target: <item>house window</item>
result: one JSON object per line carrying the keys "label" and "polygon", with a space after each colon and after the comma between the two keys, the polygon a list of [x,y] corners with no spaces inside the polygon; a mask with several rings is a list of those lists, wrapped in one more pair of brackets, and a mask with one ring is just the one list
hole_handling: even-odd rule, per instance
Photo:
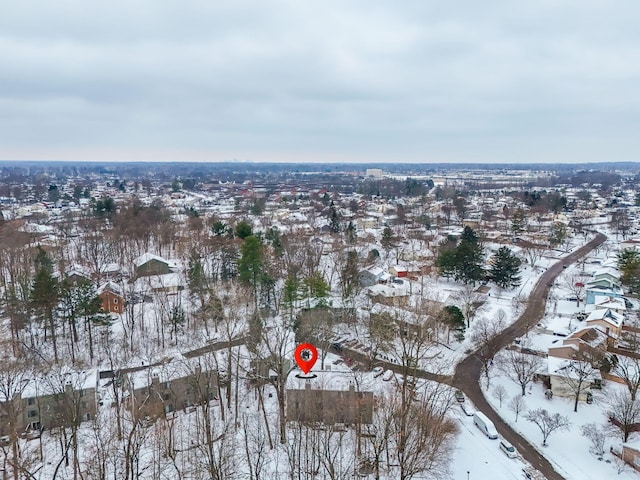
{"label": "house window", "polygon": [[114,311],[118,311],[119,307],[117,306],[115,306],[113,307]]}
{"label": "house window", "polygon": [[87,407],[87,402],[81,402],[81,407],[82,409],[86,409]]}
{"label": "house window", "polygon": [[170,387],[170,382],[164,382],[163,384],[163,388],[165,389],[169,389]]}
{"label": "house window", "polygon": [[116,298],[114,298],[113,301],[114,304],[118,304],[118,299]]}
{"label": "house window", "polygon": [[37,410],[29,410],[28,413],[28,417],[31,418],[37,417]]}
{"label": "house window", "polygon": [[79,396],[82,397],[86,396],[86,391],[83,389],[82,388],[79,392]]}
{"label": "house window", "polygon": [[90,413],[85,413],[82,417],[82,421],[89,421],[91,420],[91,416]]}
{"label": "house window", "polygon": [[32,398],[28,398],[28,405],[30,405],[30,406],[35,404],[35,398],[31,397]]}

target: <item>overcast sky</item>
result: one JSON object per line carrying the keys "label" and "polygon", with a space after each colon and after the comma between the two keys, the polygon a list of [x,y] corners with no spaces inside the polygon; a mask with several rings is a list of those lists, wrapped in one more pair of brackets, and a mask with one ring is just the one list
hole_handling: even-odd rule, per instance
{"label": "overcast sky", "polygon": [[267,161],[559,162],[640,161],[640,4],[637,0],[515,1],[319,1],[113,0],[106,2],[50,0],[5,2],[0,10],[0,159]]}

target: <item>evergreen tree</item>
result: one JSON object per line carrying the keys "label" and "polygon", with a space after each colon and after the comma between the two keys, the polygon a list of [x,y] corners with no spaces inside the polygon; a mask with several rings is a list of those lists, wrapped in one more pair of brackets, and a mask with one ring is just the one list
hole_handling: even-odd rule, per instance
{"label": "evergreen tree", "polygon": [[46,251],[39,246],[34,260],[35,268],[35,274],[31,288],[31,302],[37,312],[45,325],[45,340],[48,327],[51,336],[55,362],[58,363],[58,357],[56,331],[56,321],[54,312],[59,299],[59,289],[58,281],[53,275],[53,263]]}
{"label": "evergreen tree", "polygon": [[511,230],[514,235],[519,235],[524,229],[526,225],[526,221],[525,214],[524,210],[522,208],[518,208],[513,214],[511,218]]}
{"label": "evergreen tree", "polygon": [[568,236],[568,232],[567,227],[564,223],[560,222],[555,222],[552,227],[552,230],[549,237],[549,242],[552,247],[556,247],[562,244]]}
{"label": "evergreen tree", "polygon": [[471,227],[466,226],[463,231],[460,242],[455,251],[455,266],[454,275],[456,280],[465,283],[470,283],[481,280],[484,276],[483,264],[484,262],[484,255],[482,246],[476,233]]}
{"label": "evergreen tree", "polygon": [[339,233],[341,230],[340,218],[333,202],[331,202],[330,210],[331,208],[330,224],[329,226],[331,231],[334,233]]}
{"label": "evergreen tree", "polygon": [[640,291],[640,253],[633,249],[625,249],[618,254],[618,268],[622,274],[621,281],[624,285],[628,287],[630,291],[635,292]]}
{"label": "evergreen tree", "polygon": [[453,331],[456,340],[461,341],[464,339],[464,335],[466,328],[465,319],[463,314],[459,307],[452,305],[448,305],[440,313],[438,319],[447,327],[448,335]]}
{"label": "evergreen tree", "polygon": [[381,245],[386,252],[390,251],[394,246],[395,239],[393,231],[390,227],[385,227],[383,230],[381,240]]}
{"label": "evergreen tree", "polygon": [[198,297],[206,287],[207,281],[199,252],[194,247],[190,253],[188,264],[187,276],[189,291],[192,296]]}
{"label": "evergreen tree", "polygon": [[226,224],[223,222],[218,220],[213,223],[211,227],[212,231],[214,235],[219,237],[224,235],[228,232],[228,228]]}
{"label": "evergreen tree", "polygon": [[263,269],[263,264],[262,245],[259,239],[254,236],[248,236],[240,248],[241,256],[238,262],[238,273],[241,281],[249,284],[253,289],[256,306],[258,302],[258,289],[259,283],[262,277]]}
{"label": "evergreen tree", "polygon": [[521,261],[507,246],[502,246],[493,257],[491,263],[491,273],[493,281],[501,288],[512,288],[520,285],[521,278],[519,274],[520,272]]}
{"label": "evergreen tree", "polygon": [[327,297],[330,291],[330,287],[320,272],[314,272],[303,280],[303,285],[306,297],[307,297],[307,307],[310,308],[310,300],[315,299],[319,300],[318,305],[323,305],[324,301],[323,299]]}
{"label": "evergreen tree", "polygon": [[347,243],[352,244],[356,243],[356,228],[353,222],[349,221],[348,225],[345,231]]}
{"label": "evergreen tree", "polygon": [[236,224],[235,232],[236,236],[241,239],[245,239],[248,237],[253,235],[252,227],[250,223],[244,220],[242,220]]}

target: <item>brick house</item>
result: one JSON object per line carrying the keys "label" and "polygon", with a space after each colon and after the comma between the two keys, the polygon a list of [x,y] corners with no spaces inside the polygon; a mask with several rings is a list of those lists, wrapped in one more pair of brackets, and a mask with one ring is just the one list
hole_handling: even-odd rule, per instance
{"label": "brick house", "polygon": [[108,281],[100,286],[97,290],[97,295],[102,299],[102,308],[105,312],[121,314],[125,306],[125,301],[120,289],[115,283]]}

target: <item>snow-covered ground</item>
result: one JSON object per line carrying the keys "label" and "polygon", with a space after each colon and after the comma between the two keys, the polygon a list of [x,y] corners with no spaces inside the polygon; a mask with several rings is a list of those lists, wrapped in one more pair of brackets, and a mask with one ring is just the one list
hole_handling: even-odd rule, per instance
{"label": "snow-covered ground", "polygon": [[[606,424],[607,420],[604,411],[608,394],[617,389],[627,388],[609,381],[601,392],[594,391],[594,403],[590,405],[580,401],[577,413],[573,411],[573,399],[556,397],[550,400],[545,399],[543,384],[535,383],[525,396],[526,410],[534,410],[538,408],[546,408],[551,414],[559,413],[568,417],[571,422],[569,429],[556,431],[551,434],[546,447],[542,447],[542,435],[537,426],[524,418],[524,413],[520,413],[518,420],[515,423],[515,414],[508,409],[509,400],[520,393],[520,387],[505,377],[494,372],[489,391],[486,391],[484,382],[480,382],[486,398],[499,415],[515,430],[525,437],[533,445],[553,464],[555,469],[568,480],[598,480],[611,478],[628,479],[638,479],[637,474],[629,467],[618,473],[618,459],[609,452],[609,446],[620,444],[619,437],[608,437],[605,447],[606,454],[600,459],[589,452],[590,441],[581,434],[581,427],[586,424],[595,423],[600,426]],[[496,385],[501,385],[509,392],[501,407],[493,394]]]}
{"label": "snow-covered ground", "polygon": [[529,465],[520,457],[516,458],[510,458],[499,449],[500,440],[491,440],[474,425],[472,417],[464,415],[461,408],[458,417],[459,434],[457,443],[457,447],[453,453],[450,479],[455,480],[473,479],[482,480],[488,479],[495,480],[523,479],[523,469]]}

